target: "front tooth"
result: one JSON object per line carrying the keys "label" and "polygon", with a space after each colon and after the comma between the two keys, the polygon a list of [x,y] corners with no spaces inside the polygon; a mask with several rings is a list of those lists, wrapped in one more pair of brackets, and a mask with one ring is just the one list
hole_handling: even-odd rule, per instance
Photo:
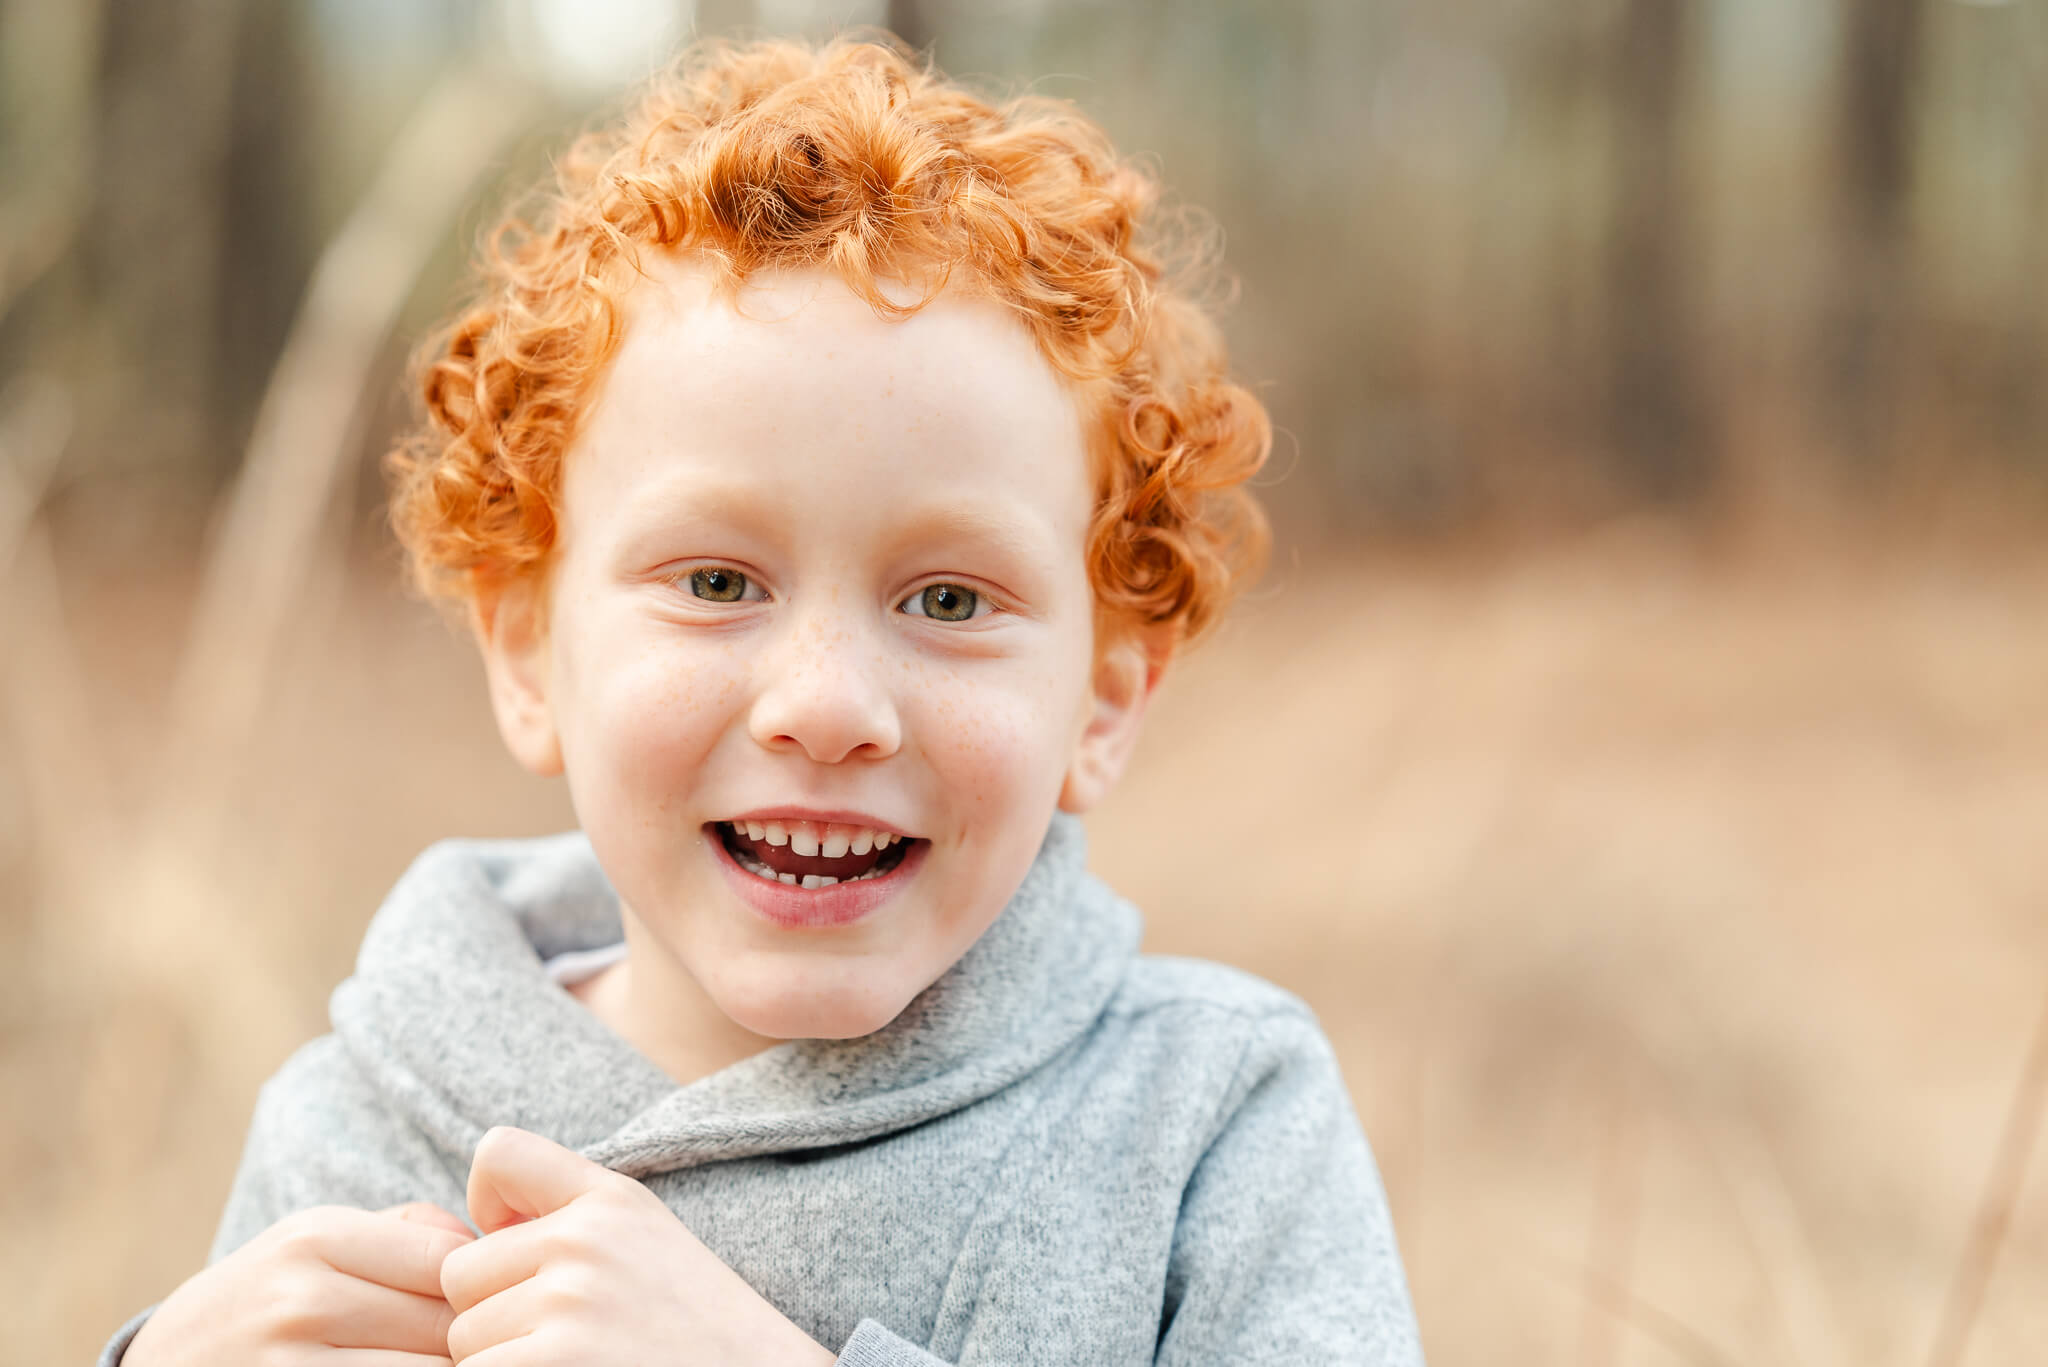
{"label": "front tooth", "polygon": [[777,875],[778,881],[784,884],[793,886],[797,884],[798,880],[794,873],[782,872]]}
{"label": "front tooth", "polygon": [[821,854],[827,858],[839,858],[849,853],[850,837],[843,829],[827,827],[821,845]]}
{"label": "front tooth", "polygon": [[819,843],[815,828],[808,823],[792,825],[789,833],[792,852],[801,856],[812,857],[819,853]]}
{"label": "front tooth", "polygon": [[808,890],[814,890],[835,885],[839,881],[836,877],[812,874],[803,876],[801,886]]}
{"label": "front tooth", "polygon": [[865,855],[873,849],[874,833],[870,831],[863,829],[853,837],[849,847],[849,852],[854,855]]}
{"label": "front tooth", "polygon": [[771,845],[781,846],[789,843],[789,834],[782,823],[772,820],[765,823],[763,838]]}
{"label": "front tooth", "polygon": [[751,840],[760,841],[765,838],[766,830],[765,826],[759,822],[750,821],[745,823],[746,834]]}

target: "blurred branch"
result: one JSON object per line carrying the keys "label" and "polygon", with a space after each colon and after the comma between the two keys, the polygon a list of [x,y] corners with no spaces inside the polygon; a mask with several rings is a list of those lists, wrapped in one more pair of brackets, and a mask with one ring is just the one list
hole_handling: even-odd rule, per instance
{"label": "blurred branch", "polygon": [[65,176],[59,189],[31,210],[8,209],[5,235],[0,237],[0,319],[5,319],[17,299],[27,292],[64,256],[77,234],[84,217],[84,183],[82,175]]}
{"label": "blurred branch", "polygon": [[1932,1367],[1953,1367],[1962,1361],[2000,1248],[2018,1200],[2048,1094],[2048,999],[2044,999],[2032,1046],[2015,1089],[1978,1209],[1939,1320],[1929,1361]]}
{"label": "blurred branch", "polygon": [[1584,1274],[1584,1286],[1602,1307],[1659,1344],[1683,1361],[1709,1367],[1735,1367],[1737,1360],[1691,1326],[1624,1287],[1607,1282],[1595,1269],[1587,1268]]}
{"label": "blurred branch", "polygon": [[1530,1255],[1545,1272],[1560,1281],[1574,1284],[1606,1311],[1661,1345],[1682,1361],[1708,1367],[1734,1367],[1738,1360],[1682,1319],[1607,1279],[1594,1267],[1583,1266],[1544,1250],[1530,1250]]}
{"label": "blurred branch", "polygon": [[[75,0],[63,5],[14,0],[0,7],[0,35],[5,35],[7,64],[12,71],[32,65],[44,90],[30,105],[45,125],[5,129],[10,140],[34,145],[35,155],[10,151],[14,192],[0,209],[0,321],[5,321],[15,302],[65,256],[85,220],[96,137],[97,105],[94,97],[102,14],[101,0]],[[42,164],[25,176],[19,168]],[[47,93],[52,84],[60,89],[54,98]]]}
{"label": "blurred branch", "polygon": [[72,430],[69,396],[56,381],[22,376],[0,395],[0,583],[9,591],[0,604],[0,635],[9,641],[3,700],[24,753],[21,770],[41,849],[50,851],[59,886],[71,890],[102,860],[110,818],[106,761],[85,706],[85,676],[63,609],[59,577],[49,537],[37,519],[38,507]]}
{"label": "blurred branch", "polygon": [[71,432],[70,396],[60,383],[41,375],[19,376],[0,392],[0,581],[4,581],[37,512]]}
{"label": "blurred branch", "polygon": [[195,614],[176,678],[154,814],[217,818],[227,799],[233,769],[222,760],[238,749],[262,700],[264,678],[311,572],[326,514],[360,436],[362,403],[369,374],[414,282],[479,176],[524,122],[532,105],[522,90],[477,69],[460,68],[443,77],[399,135],[374,183],[320,258],[257,415],[249,449],[207,556]]}
{"label": "blurred branch", "polygon": [[[1851,1361],[1843,1347],[1845,1338],[1804,1218],[1761,1124],[1745,1103],[1708,1105],[1699,1096],[1673,1082],[1678,1070],[1666,1064],[1653,1067],[1648,1077],[1656,1086],[1663,1109],[1699,1147],[1707,1167],[1728,1192],[1731,1213],[1756,1265],[1760,1284],[1793,1362],[1801,1364],[1833,1364]],[[1732,1050],[1711,1026],[1712,1017],[1700,1002],[1682,994],[1684,1018],[1710,1051],[1725,1054]]]}
{"label": "blurred branch", "polygon": [[1594,1367],[1619,1360],[1620,1343],[1612,1331],[1612,1317],[1593,1314],[1609,1300],[1608,1289],[1623,1297],[1633,1297],[1632,1276],[1635,1249],[1641,1221],[1642,1191],[1648,1146],[1632,1082],[1626,1079],[1614,1090],[1603,1158],[1595,1174],[1594,1207],[1586,1257],[1587,1316],[1582,1320],[1580,1362],[1583,1367]]}

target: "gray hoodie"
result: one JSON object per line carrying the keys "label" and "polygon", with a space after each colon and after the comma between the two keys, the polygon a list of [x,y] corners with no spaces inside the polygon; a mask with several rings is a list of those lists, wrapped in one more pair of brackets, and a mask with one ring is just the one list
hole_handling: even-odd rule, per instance
{"label": "gray hoodie", "polygon": [[[443,841],[422,854],[369,926],[356,971],[332,996],[333,1031],[301,1048],[263,1089],[211,1256],[216,1261],[291,1211],[323,1203],[375,1208],[421,1199],[464,1213],[469,1156],[486,1128],[507,1123],[540,1133],[647,1184],[709,1248],[848,1367],[1058,1364],[1416,1364],[1422,1357],[1384,1196],[1330,1046],[1304,1003],[1262,980],[1210,962],[1138,954],[1140,914],[1087,872],[1081,824],[1060,814],[1007,909],[963,958],[881,1031],[855,1040],[789,1042],[679,1087],[546,975],[543,959],[619,939],[618,902],[581,832],[533,840]],[[110,1341],[100,1364],[113,1367],[147,1311]]]}

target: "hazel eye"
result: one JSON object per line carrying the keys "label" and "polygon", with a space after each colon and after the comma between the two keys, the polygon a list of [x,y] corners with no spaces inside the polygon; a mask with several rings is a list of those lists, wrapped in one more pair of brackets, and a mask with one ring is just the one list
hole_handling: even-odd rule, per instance
{"label": "hazel eye", "polygon": [[911,615],[922,615],[934,620],[952,622],[964,621],[976,616],[981,603],[980,596],[972,590],[956,584],[941,583],[929,586],[905,600],[900,609]]}
{"label": "hazel eye", "polygon": [[692,571],[687,578],[692,595],[702,599],[719,602],[733,602],[742,600],[750,587],[746,576],[735,570],[723,567],[708,567]]}

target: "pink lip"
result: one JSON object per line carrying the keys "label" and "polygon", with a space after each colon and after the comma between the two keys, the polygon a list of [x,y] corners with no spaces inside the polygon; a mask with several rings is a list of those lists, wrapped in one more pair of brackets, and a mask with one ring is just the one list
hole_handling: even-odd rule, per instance
{"label": "pink lip", "polygon": [[909,838],[911,834],[892,824],[866,813],[841,809],[813,809],[802,807],[787,806],[754,810],[723,818],[727,823],[807,821],[822,824],[836,824],[861,827]]}
{"label": "pink lip", "polygon": [[[704,831],[720,869],[739,898],[764,919],[784,929],[823,929],[850,925],[865,918],[901,890],[918,871],[929,848],[929,842],[915,839],[895,868],[881,876],[814,889],[768,881],[745,870],[734,861],[714,823]],[[791,809],[782,809],[773,814],[748,816],[737,820],[844,820],[846,824],[859,824],[871,819],[791,815]]]}

